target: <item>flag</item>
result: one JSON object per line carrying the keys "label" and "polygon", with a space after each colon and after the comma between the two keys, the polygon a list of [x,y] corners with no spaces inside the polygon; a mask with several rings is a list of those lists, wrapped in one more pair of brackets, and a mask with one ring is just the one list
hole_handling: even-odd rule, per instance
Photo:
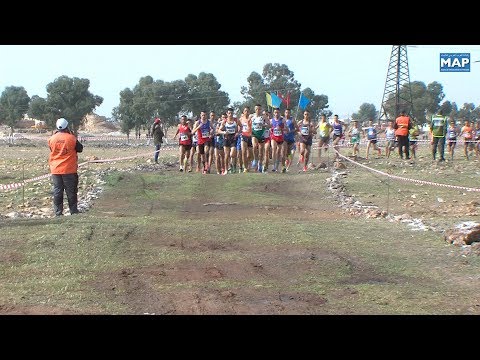
{"label": "flag", "polygon": [[282,102],[282,98],[281,100],[276,94],[272,92],[270,93],[271,97],[271,102],[273,107],[275,108],[279,108]]}
{"label": "flag", "polygon": [[284,98],[280,92],[277,93],[277,94],[279,98],[281,98],[283,103],[285,103],[287,109],[288,107],[289,109],[290,97],[290,92],[287,92],[287,94]]}
{"label": "flag", "polygon": [[306,106],[310,103],[310,100],[301,93],[299,101],[299,107],[303,110],[305,110]]}
{"label": "flag", "polygon": [[273,107],[272,103],[272,99],[271,95],[267,92],[266,93],[266,98],[267,106]]}

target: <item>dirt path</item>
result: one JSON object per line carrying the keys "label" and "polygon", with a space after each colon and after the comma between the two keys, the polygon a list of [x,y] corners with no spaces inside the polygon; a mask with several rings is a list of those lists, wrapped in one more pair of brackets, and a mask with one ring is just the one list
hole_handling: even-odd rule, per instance
{"label": "dirt path", "polygon": [[[74,221],[70,235],[76,251],[87,254],[79,263],[88,261],[93,265],[88,270],[93,277],[79,285],[96,299],[76,305],[75,310],[60,303],[50,306],[0,305],[0,314],[35,313],[189,314],[344,314],[479,313],[478,307],[472,304],[472,294],[478,294],[479,286],[465,271],[461,258],[454,255],[432,234],[419,234],[415,250],[412,246],[411,232],[402,224],[390,224],[384,220],[349,215],[342,211],[324,183],[330,173],[298,174],[243,174],[227,176],[191,174],[180,174],[174,170],[161,170],[154,174],[126,173],[120,176],[115,186],[104,192],[90,212],[63,221]],[[454,291],[459,291],[455,304],[448,302]],[[473,272],[480,267],[476,260],[468,264]],[[59,245],[52,240],[52,249]],[[70,244],[67,238],[62,246]],[[86,271],[82,266],[76,272]]]}

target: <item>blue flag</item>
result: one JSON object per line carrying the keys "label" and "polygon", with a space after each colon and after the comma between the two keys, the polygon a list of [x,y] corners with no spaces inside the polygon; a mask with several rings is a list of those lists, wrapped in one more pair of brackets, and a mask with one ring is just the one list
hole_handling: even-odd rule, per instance
{"label": "blue flag", "polygon": [[307,107],[310,102],[310,100],[301,93],[299,101],[299,106],[303,111]]}
{"label": "blue flag", "polygon": [[282,99],[277,96],[277,95],[272,92],[270,93],[272,101],[272,106],[275,108],[279,108],[282,102]]}

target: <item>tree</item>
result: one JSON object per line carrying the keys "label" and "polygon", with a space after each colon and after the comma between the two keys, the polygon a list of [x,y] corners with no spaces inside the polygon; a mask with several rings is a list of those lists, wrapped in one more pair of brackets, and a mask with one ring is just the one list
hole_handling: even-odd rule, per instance
{"label": "tree", "polygon": [[160,80],[156,81],[157,102],[157,108],[158,114],[162,119],[165,127],[164,132],[166,137],[167,136],[168,127],[178,125],[178,114],[183,111],[188,94],[188,87],[184,80],[177,80],[170,82],[164,82]]}
{"label": "tree", "polygon": [[[434,81],[426,86],[424,82],[418,81],[410,82],[410,87],[412,96],[413,108],[413,120],[417,123],[425,123],[430,116],[431,115],[437,112],[440,107],[440,103],[445,96],[443,92],[443,86],[439,83]],[[395,112],[395,98],[394,94],[391,94],[387,102],[386,111],[387,109],[387,114],[390,119],[394,119],[396,115]],[[407,95],[408,88],[404,83],[400,90],[400,98],[410,98]],[[402,108],[402,104],[400,104],[400,108]]]}
{"label": "tree", "polygon": [[451,102],[449,101],[444,101],[440,106],[438,110],[438,112],[442,114],[444,116],[449,116],[451,113],[453,109],[453,106]]}
{"label": "tree", "polygon": [[480,121],[480,105],[476,107],[472,112],[473,120]]}
{"label": "tree", "polygon": [[102,97],[92,94],[88,89],[91,82],[87,79],[81,79],[76,77],[70,78],[64,75],[56,79],[47,85],[47,102],[53,113],[58,117],[65,117],[69,122],[69,128],[76,136],[78,129],[85,116],[93,111],[96,107],[101,105],[103,101]]}
{"label": "tree", "polygon": [[21,120],[27,112],[30,99],[24,87],[11,86],[5,88],[0,97],[0,121],[6,125],[10,127],[11,133],[13,135],[15,125]]}
{"label": "tree", "polygon": [[[324,95],[316,95],[310,88],[306,88],[301,92],[310,100],[310,104],[306,107],[310,111],[311,119],[318,119],[323,113],[327,118],[332,115],[331,111],[326,109],[329,107],[328,102],[328,96]],[[297,109],[295,109],[295,114],[298,107],[298,100],[297,102]]]}
{"label": "tree", "polygon": [[187,87],[188,96],[185,100],[183,110],[187,112],[191,112],[195,115],[199,115],[200,111],[214,111],[218,114],[219,113],[224,112],[230,101],[228,94],[224,91],[220,91],[221,85],[217,80],[213,74],[202,72],[197,76],[190,74],[185,78],[185,83]]}
{"label": "tree", "polygon": [[[426,122],[426,110],[431,101],[427,93],[427,86],[422,82],[418,81],[410,82],[411,95],[412,93],[413,110],[412,114],[413,116],[413,120],[417,123],[422,123]],[[389,119],[395,119],[397,115],[395,107],[395,94],[391,93],[389,97],[385,106],[386,111]],[[400,98],[408,98],[407,93],[408,89],[405,83],[400,89]],[[400,111],[405,107],[405,104],[400,104]]]}
{"label": "tree", "polygon": [[42,98],[37,95],[33,95],[30,101],[28,112],[28,116],[36,119],[45,121],[48,127],[54,130],[56,121],[58,118],[56,111],[50,106],[46,99]]}
{"label": "tree", "polygon": [[468,120],[471,122],[475,120],[473,111],[475,110],[475,105],[472,103],[464,103],[463,107],[459,110],[457,116],[459,120],[463,121]]}
{"label": "tree", "polygon": [[119,106],[113,109],[112,115],[116,120],[120,122],[121,131],[127,135],[127,141],[129,140],[129,136],[131,131],[135,126],[134,118],[133,113],[133,109],[134,95],[132,89],[126,88],[120,92],[120,102]]}
{"label": "tree", "polygon": [[436,114],[440,106],[440,102],[444,99],[445,95],[443,92],[443,86],[435,81],[427,85],[426,94],[426,110],[427,116]]}
{"label": "tree", "polygon": [[[281,94],[285,97],[289,92],[290,96],[290,101],[289,106],[295,115],[297,115],[298,102],[301,94],[301,84],[295,80],[293,72],[289,70],[288,65],[275,63],[276,64],[268,63],[263,68],[262,75],[252,72],[247,79],[248,86],[241,87],[241,93],[246,100],[242,103],[238,103],[234,104],[240,109],[246,106],[252,108],[256,104],[262,104],[266,109],[266,92],[272,92],[277,95]],[[311,100],[308,109],[312,114],[312,118],[316,118],[319,114],[323,113],[331,115],[331,111],[327,110],[328,106],[328,97],[325,95],[316,95],[312,89],[307,88],[303,90],[304,96]],[[286,109],[286,105],[283,101],[280,107]]]}
{"label": "tree", "polygon": [[246,100],[243,102],[237,102],[234,104],[236,111],[248,105],[251,109],[257,104],[262,104],[266,107],[266,101],[265,92],[267,91],[267,87],[264,82],[264,80],[260,74],[256,72],[252,72],[247,79],[248,87],[242,86],[241,89],[241,93]]}
{"label": "tree", "polygon": [[155,84],[153,78],[150,76],[146,76],[139,79],[139,83],[133,88],[133,102],[131,105],[131,112],[130,114],[133,119],[136,137],[140,137],[140,132],[142,127],[148,131],[149,129],[150,122],[155,115],[155,110],[156,110],[158,101],[155,97]]}
{"label": "tree", "polygon": [[452,102],[452,109],[449,115],[450,115],[450,117],[456,120],[458,119],[458,107],[456,103],[454,102]]}
{"label": "tree", "polygon": [[363,103],[360,107],[358,113],[356,113],[352,114],[352,119],[359,120],[360,124],[361,123],[365,121],[369,121],[371,119],[377,119],[378,117],[378,112],[376,109],[374,104],[368,103]]}

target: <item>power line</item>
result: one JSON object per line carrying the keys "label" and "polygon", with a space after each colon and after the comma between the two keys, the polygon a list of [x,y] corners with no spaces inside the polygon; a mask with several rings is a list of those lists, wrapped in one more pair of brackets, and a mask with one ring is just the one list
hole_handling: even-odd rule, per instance
{"label": "power line", "polygon": [[[155,96],[154,98],[148,101],[136,102],[133,104],[145,105],[152,104],[156,100],[162,103],[179,102],[184,102],[211,99],[226,98],[230,96],[227,93],[226,95],[210,96],[194,98],[179,99],[167,100],[162,100],[161,97],[177,97],[181,95],[188,95],[188,93],[174,93],[172,94],[164,94]],[[283,88],[279,89],[269,90],[269,92],[289,91],[292,89]],[[250,93],[253,95],[259,95],[268,91],[264,90],[265,91]],[[213,90],[211,91],[197,92],[201,94],[204,93],[214,92]],[[28,107],[19,109],[23,110],[27,110],[30,108]]]}

